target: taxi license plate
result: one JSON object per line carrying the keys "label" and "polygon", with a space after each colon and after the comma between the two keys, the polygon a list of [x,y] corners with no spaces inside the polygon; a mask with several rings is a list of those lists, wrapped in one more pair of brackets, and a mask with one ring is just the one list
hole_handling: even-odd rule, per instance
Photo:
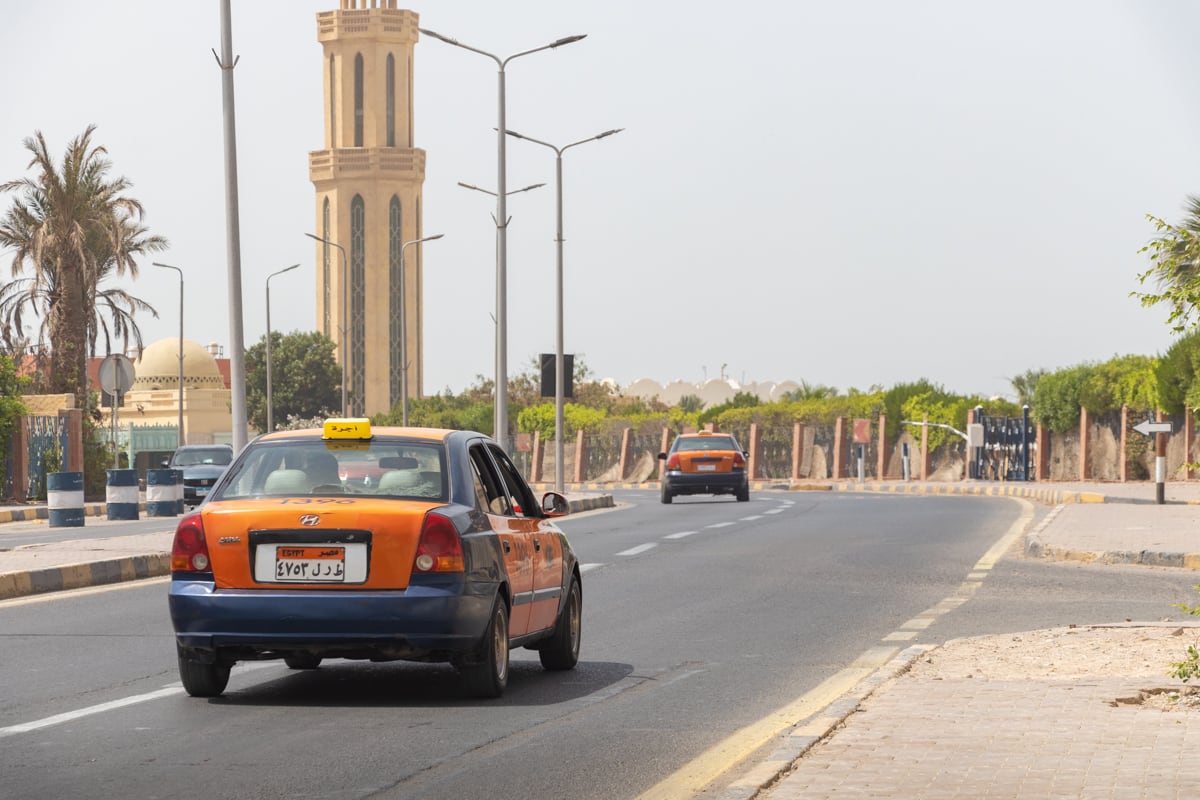
{"label": "taxi license plate", "polygon": [[329,582],[345,582],[346,566],[345,548],[340,546],[308,546],[300,547],[278,546],[276,550],[274,580],[281,582],[289,581],[310,583]]}
{"label": "taxi license plate", "polygon": [[703,464],[698,464],[696,467],[697,471],[709,471],[711,472],[716,470],[716,465],[709,463],[705,463]]}

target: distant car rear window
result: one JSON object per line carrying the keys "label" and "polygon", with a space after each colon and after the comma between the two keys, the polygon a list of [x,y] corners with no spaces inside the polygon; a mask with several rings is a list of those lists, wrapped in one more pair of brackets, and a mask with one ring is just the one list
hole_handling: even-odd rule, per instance
{"label": "distant car rear window", "polygon": [[232,459],[232,449],[228,447],[214,447],[210,448],[194,447],[187,447],[175,452],[172,465],[178,467],[201,465],[228,465]]}
{"label": "distant car rear window", "polygon": [[674,451],[719,450],[740,450],[731,436],[704,436],[702,437],[681,437],[677,439],[674,447]]}

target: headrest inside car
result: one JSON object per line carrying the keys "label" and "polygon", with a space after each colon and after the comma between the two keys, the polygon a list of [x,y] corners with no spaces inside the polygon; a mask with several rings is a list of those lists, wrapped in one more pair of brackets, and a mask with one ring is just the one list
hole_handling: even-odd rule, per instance
{"label": "headrest inside car", "polygon": [[379,467],[383,469],[402,469],[407,470],[417,468],[418,464],[417,459],[410,457],[389,456],[387,457],[381,457],[378,462]]}

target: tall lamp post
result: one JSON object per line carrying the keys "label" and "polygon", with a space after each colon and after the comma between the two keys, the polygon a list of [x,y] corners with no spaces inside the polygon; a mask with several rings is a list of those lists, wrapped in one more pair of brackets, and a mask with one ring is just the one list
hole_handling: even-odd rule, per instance
{"label": "tall lamp post", "polygon": [[408,247],[417,244],[442,238],[444,234],[437,234],[403,243],[401,247],[399,267],[399,278],[401,290],[401,296],[399,320],[400,326],[401,374],[402,418],[402,425],[408,427],[408,392],[407,373],[408,365],[406,319],[406,312],[407,300],[405,270],[405,252]]}
{"label": "tall lamp post", "polygon": [[266,278],[266,349],[265,353],[266,373],[266,426],[268,434],[274,431],[273,420],[272,385],[271,337],[270,308],[270,281],[273,277],[298,268],[301,264],[294,264],[290,266],[272,273]]}
{"label": "tall lamp post", "polygon": [[497,341],[496,348],[496,368],[495,437],[503,449],[508,450],[508,429],[507,418],[508,394],[507,383],[506,260],[507,256],[506,169],[505,69],[509,62],[521,56],[555,48],[582,40],[587,34],[564,37],[545,45],[516,53],[504,58],[424,28],[418,28],[419,32],[454,46],[491,58],[498,65],[498,123],[497,127],[498,165],[496,223],[497,227],[496,308]]}
{"label": "tall lamp post", "polygon": [[565,375],[563,329],[564,316],[563,281],[563,214],[562,191],[562,156],[567,149],[619,133],[622,129],[613,129],[560,147],[510,130],[506,131],[508,135],[550,148],[556,153],[556,249],[557,253],[556,270],[557,317],[556,322],[555,378],[555,491],[564,492],[564,419]]}
{"label": "tall lamp post", "polygon": [[178,367],[178,419],[177,446],[181,448],[184,444],[184,420],[183,405],[184,397],[183,342],[184,284],[183,273],[180,267],[158,262],[152,262],[153,266],[175,270],[179,273],[180,293]]}
{"label": "tall lamp post", "polygon": [[339,328],[339,348],[341,356],[341,413],[344,418],[349,416],[348,395],[348,367],[349,350],[348,341],[349,325],[347,317],[348,313],[348,271],[346,250],[341,245],[322,237],[309,233],[304,234],[317,241],[336,248],[340,251],[343,265],[342,276],[342,301],[341,318]]}

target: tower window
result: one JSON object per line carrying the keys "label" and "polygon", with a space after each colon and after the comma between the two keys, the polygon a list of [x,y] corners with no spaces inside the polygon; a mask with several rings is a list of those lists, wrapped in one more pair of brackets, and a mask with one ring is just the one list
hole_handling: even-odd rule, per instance
{"label": "tower window", "polygon": [[364,97],[364,62],[361,54],[356,54],[355,58],[354,79],[354,147],[363,147],[364,111],[363,105]]}
{"label": "tower window", "polygon": [[395,60],[393,55],[389,53],[386,62],[386,147],[395,147]]}
{"label": "tower window", "polygon": [[365,257],[365,204],[361,195],[355,195],[351,203],[351,230],[350,281],[351,309],[349,325],[350,361],[350,402],[352,413],[359,417],[364,414],[365,402]]}
{"label": "tower window", "polygon": [[405,302],[404,289],[401,284],[400,271],[400,261],[402,257],[403,231],[402,226],[402,207],[398,196],[393,196],[390,202],[389,213],[389,304],[390,404],[393,406],[401,401],[401,374],[407,359],[407,354],[401,351],[401,337],[400,324],[401,304]]}
{"label": "tower window", "polygon": [[337,148],[336,121],[338,114],[337,107],[335,61],[333,54],[329,55],[329,133],[330,149]]}

